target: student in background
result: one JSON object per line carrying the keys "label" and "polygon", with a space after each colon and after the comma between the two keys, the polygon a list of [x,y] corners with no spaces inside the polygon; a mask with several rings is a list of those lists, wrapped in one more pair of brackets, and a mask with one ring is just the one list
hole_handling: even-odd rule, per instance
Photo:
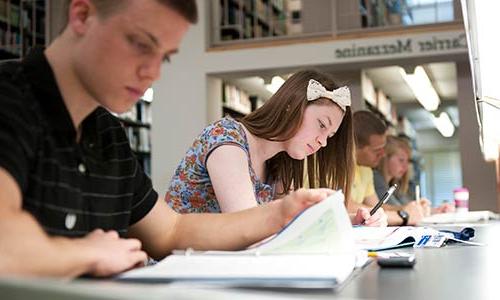
{"label": "student in background", "polygon": [[445,204],[431,209],[431,203],[428,199],[422,198],[415,201],[409,197],[409,165],[411,157],[411,147],[405,139],[400,137],[388,136],[385,148],[385,156],[381,161],[376,171],[374,171],[374,180],[376,193],[380,197],[385,193],[389,186],[396,183],[399,187],[395,194],[389,199],[388,203],[397,207],[419,202],[424,210],[424,215],[430,215],[430,213],[441,213],[453,211],[454,207],[449,204]]}
{"label": "student in background", "polygon": [[[270,202],[285,196],[291,191],[304,186],[304,165],[307,157],[307,176],[312,188],[318,186],[342,190],[349,197],[353,163],[353,145],[349,88],[337,85],[328,75],[312,70],[305,70],[293,74],[263,106],[238,121],[228,117],[222,119],[206,127],[188,150],[175,172],[166,195],[166,202],[178,212],[233,212]],[[370,217],[367,209],[361,209],[352,218],[353,224],[363,223],[376,226],[385,223],[382,212]]]}
{"label": "student in background", "polygon": [[46,49],[35,49],[22,61],[2,64],[0,68],[0,175],[0,276],[20,276],[76,277],[80,275],[109,276],[129,269],[143,262],[148,255],[156,259],[166,256],[174,249],[241,249],[275,233],[300,212],[334,192],[326,189],[296,191],[281,200],[263,206],[232,214],[206,214],[178,215],[163,201],[159,201],[150,180],[141,169],[131,150],[121,124],[108,110],[119,113],[127,111],[159,76],[162,63],[175,53],[187,29],[197,20],[196,2],[192,0],[71,0],[68,10],[68,22],[62,34]]}
{"label": "student in background", "polygon": [[[374,180],[372,168],[376,167],[384,156],[384,149],[386,145],[386,132],[387,128],[383,121],[373,113],[368,111],[358,111],[353,114],[353,128],[356,145],[356,162],[351,197],[348,202],[348,209],[351,213],[362,207],[374,207],[379,200],[379,197],[375,191],[374,184]],[[415,202],[411,202],[404,205],[397,206],[386,204],[382,206],[387,214],[389,225],[415,225],[423,218],[423,208]]]}

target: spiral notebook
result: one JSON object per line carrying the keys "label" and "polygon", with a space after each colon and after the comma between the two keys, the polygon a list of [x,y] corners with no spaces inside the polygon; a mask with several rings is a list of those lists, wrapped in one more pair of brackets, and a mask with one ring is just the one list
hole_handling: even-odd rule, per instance
{"label": "spiral notebook", "polygon": [[335,288],[346,280],[357,265],[362,265],[366,260],[366,251],[364,256],[359,254],[355,249],[351,223],[344,205],[344,195],[339,191],[323,201],[307,209],[300,214],[276,235],[243,251],[176,251],[155,265],[129,271],[118,276],[117,279],[124,280],[153,282],[198,282],[231,286],[284,287],[313,288]]}

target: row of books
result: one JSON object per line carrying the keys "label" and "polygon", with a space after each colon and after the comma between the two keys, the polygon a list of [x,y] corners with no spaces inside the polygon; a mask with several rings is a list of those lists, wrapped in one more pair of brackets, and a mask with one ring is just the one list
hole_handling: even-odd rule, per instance
{"label": "row of books", "polygon": [[128,111],[125,113],[121,114],[118,116],[120,119],[129,120],[133,122],[135,122],[145,124],[151,124],[152,120],[152,108],[150,103],[145,101],[141,100]]}
{"label": "row of books", "polygon": [[152,110],[151,103],[141,99],[129,111],[116,116],[121,120],[129,141],[131,149],[135,152],[138,160],[146,174],[151,175],[151,149],[152,145],[151,140],[151,134],[150,130],[152,121]]}
{"label": "row of books", "polygon": [[36,28],[36,32],[43,33],[45,26],[45,14],[44,10],[36,6],[25,6],[23,7],[12,3],[8,4],[6,0],[0,0],[0,22],[2,22],[18,29],[21,28],[27,29]]}
{"label": "row of books", "polygon": [[0,44],[2,47],[2,49],[10,52],[15,53],[20,55],[21,47],[22,43],[21,42],[21,34],[17,32],[12,32],[7,30],[3,28],[0,28]]}
{"label": "row of books", "polygon": [[362,95],[364,100],[368,103],[374,108],[378,110],[384,117],[384,119],[391,123],[397,123],[396,111],[389,97],[380,89],[375,87],[371,79],[367,76],[366,72],[362,72],[361,82],[362,88]]}
{"label": "row of books", "polygon": [[221,40],[228,40],[248,38],[257,38],[270,36],[285,35],[287,30],[286,15],[284,10],[285,4],[284,0],[275,1],[253,0],[242,1],[230,0],[221,1],[220,12],[220,16]]}
{"label": "row of books", "polygon": [[127,136],[128,136],[130,144],[132,150],[136,152],[149,153],[151,150],[151,142],[150,129],[145,127],[125,126]]}
{"label": "row of books", "polygon": [[0,59],[18,58],[24,56],[34,45],[45,45],[45,25],[46,21],[45,8],[45,1],[20,1],[15,2],[8,0],[0,0],[0,46],[1,52]]}
{"label": "row of books", "polygon": [[243,114],[247,114],[251,112],[252,106],[249,95],[244,91],[240,89],[233,85],[225,84],[223,90],[223,106],[227,107],[237,111]]}

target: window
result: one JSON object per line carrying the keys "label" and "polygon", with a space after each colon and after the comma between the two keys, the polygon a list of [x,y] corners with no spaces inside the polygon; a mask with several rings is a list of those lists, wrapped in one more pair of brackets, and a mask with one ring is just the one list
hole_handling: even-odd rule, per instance
{"label": "window", "polygon": [[462,186],[462,174],[460,157],[460,153],[457,151],[449,151],[445,152],[431,152],[423,155],[425,162],[425,188],[422,189],[422,195],[430,199],[434,206],[440,205],[443,201],[453,202],[453,189]]}

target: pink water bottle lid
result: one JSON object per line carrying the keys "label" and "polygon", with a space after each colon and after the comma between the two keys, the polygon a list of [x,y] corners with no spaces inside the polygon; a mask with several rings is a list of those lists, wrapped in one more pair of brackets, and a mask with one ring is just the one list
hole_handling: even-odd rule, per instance
{"label": "pink water bottle lid", "polygon": [[454,193],[465,192],[469,192],[469,190],[467,188],[463,187],[459,188],[457,188],[453,190]]}

